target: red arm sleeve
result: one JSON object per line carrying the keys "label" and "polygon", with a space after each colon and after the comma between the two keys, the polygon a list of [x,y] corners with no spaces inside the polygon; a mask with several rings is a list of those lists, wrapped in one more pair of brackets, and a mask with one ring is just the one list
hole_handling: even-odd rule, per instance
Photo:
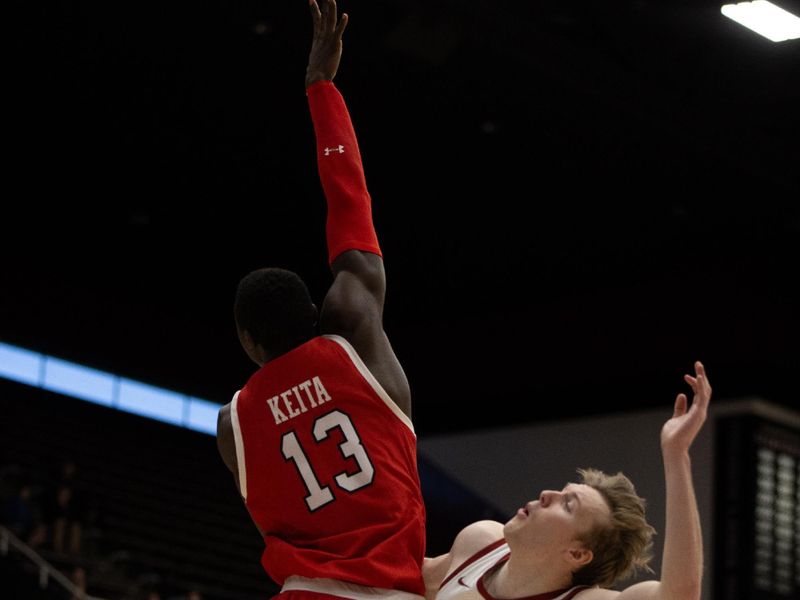
{"label": "red arm sleeve", "polygon": [[328,207],[326,230],[330,264],[344,251],[354,249],[382,255],[372,221],[371,200],[367,187],[356,137],[344,99],[332,82],[327,80],[318,82],[308,87],[306,91],[316,136],[318,168]]}

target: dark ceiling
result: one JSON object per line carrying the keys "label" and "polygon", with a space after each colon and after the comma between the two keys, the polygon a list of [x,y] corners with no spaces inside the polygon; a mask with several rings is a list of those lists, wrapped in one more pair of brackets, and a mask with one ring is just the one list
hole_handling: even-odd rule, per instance
{"label": "dark ceiling", "polygon": [[[800,103],[800,40],[772,44],[719,14],[719,3],[699,0],[540,3],[515,1],[341,1],[350,18],[337,84],[347,100],[358,133],[389,281],[385,326],[412,384],[417,429],[426,434],[655,406],[669,407],[694,359],[705,360],[719,400],[755,394],[795,408],[800,405],[800,299],[796,290],[800,241]],[[313,135],[302,84],[312,28],[306,2],[17,2],[10,21],[11,54],[5,79],[7,162],[2,243],[3,285],[0,338],[224,403],[253,370],[235,338],[231,305],[237,279],[259,265],[285,266],[303,275],[319,303],[329,283],[324,236],[324,202],[316,172]],[[800,15],[800,0],[778,2]]]}

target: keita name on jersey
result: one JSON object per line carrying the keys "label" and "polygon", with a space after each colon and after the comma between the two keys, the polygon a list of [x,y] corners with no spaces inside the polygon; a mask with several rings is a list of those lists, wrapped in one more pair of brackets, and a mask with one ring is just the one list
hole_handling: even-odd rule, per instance
{"label": "keita name on jersey", "polygon": [[319,405],[330,401],[331,398],[318,375],[266,400],[269,406],[277,424],[285,422]]}

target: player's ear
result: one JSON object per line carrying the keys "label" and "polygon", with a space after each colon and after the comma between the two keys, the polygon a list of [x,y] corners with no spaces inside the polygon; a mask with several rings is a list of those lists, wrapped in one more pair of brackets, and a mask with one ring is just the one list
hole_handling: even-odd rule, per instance
{"label": "player's ear", "polygon": [[593,552],[579,543],[574,544],[565,550],[566,559],[570,564],[572,568],[570,569],[574,572],[593,561]]}
{"label": "player's ear", "polygon": [[237,327],[237,332],[240,343],[245,351],[249,354],[251,353],[255,346],[253,339],[249,332],[243,329]]}

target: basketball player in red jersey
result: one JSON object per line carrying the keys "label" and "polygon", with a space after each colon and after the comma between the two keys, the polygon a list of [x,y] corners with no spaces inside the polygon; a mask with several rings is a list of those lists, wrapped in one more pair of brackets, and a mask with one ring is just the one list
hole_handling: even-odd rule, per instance
{"label": "basketball player in red jersey", "polygon": [[640,582],[620,591],[607,589],[624,579],[637,568],[646,568],[651,556],[653,528],[645,521],[643,500],[637,496],[631,482],[622,474],[610,476],[596,470],[580,470],[583,482],[567,484],[561,491],[543,491],[537,500],[526,503],[506,525],[492,521],[481,521],[468,526],[458,534],[449,553],[425,560],[423,571],[429,600],[496,600],[505,599],[546,600],[700,600],[703,567],[701,529],[692,480],[689,449],[706,418],[711,390],[703,365],[695,362],[695,376],[684,375],[694,392],[691,408],[687,408],[687,397],[681,393],[675,401],[674,414],[661,429],[661,443],[666,482],[666,520],[661,580]]}
{"label": "basketball player in red jersey", "polygon": [[[416,465],[416,440],[410,418],[411,402],[408,382],[382,326],[386,279],[356,138],[344,100],[332,81],[338,69],[347,14],[337,18],[336,0],[309,0],[314,30],[305,83],[317,144],[318,168],[328,207],[326,234],[333,280],[319,315],[301,278],[288,271],[272,268],[256,270],[239,281],[234,310],[240,342],[249,357],[260,367],[218,414],[218,448],[266,545],[261,560],[268,575],[281,587],[280,600],[335,597],[420,600],[425,591],[420,568],[424,557],[425,512]],[[315,335],[317,319],[321,335]]]}

